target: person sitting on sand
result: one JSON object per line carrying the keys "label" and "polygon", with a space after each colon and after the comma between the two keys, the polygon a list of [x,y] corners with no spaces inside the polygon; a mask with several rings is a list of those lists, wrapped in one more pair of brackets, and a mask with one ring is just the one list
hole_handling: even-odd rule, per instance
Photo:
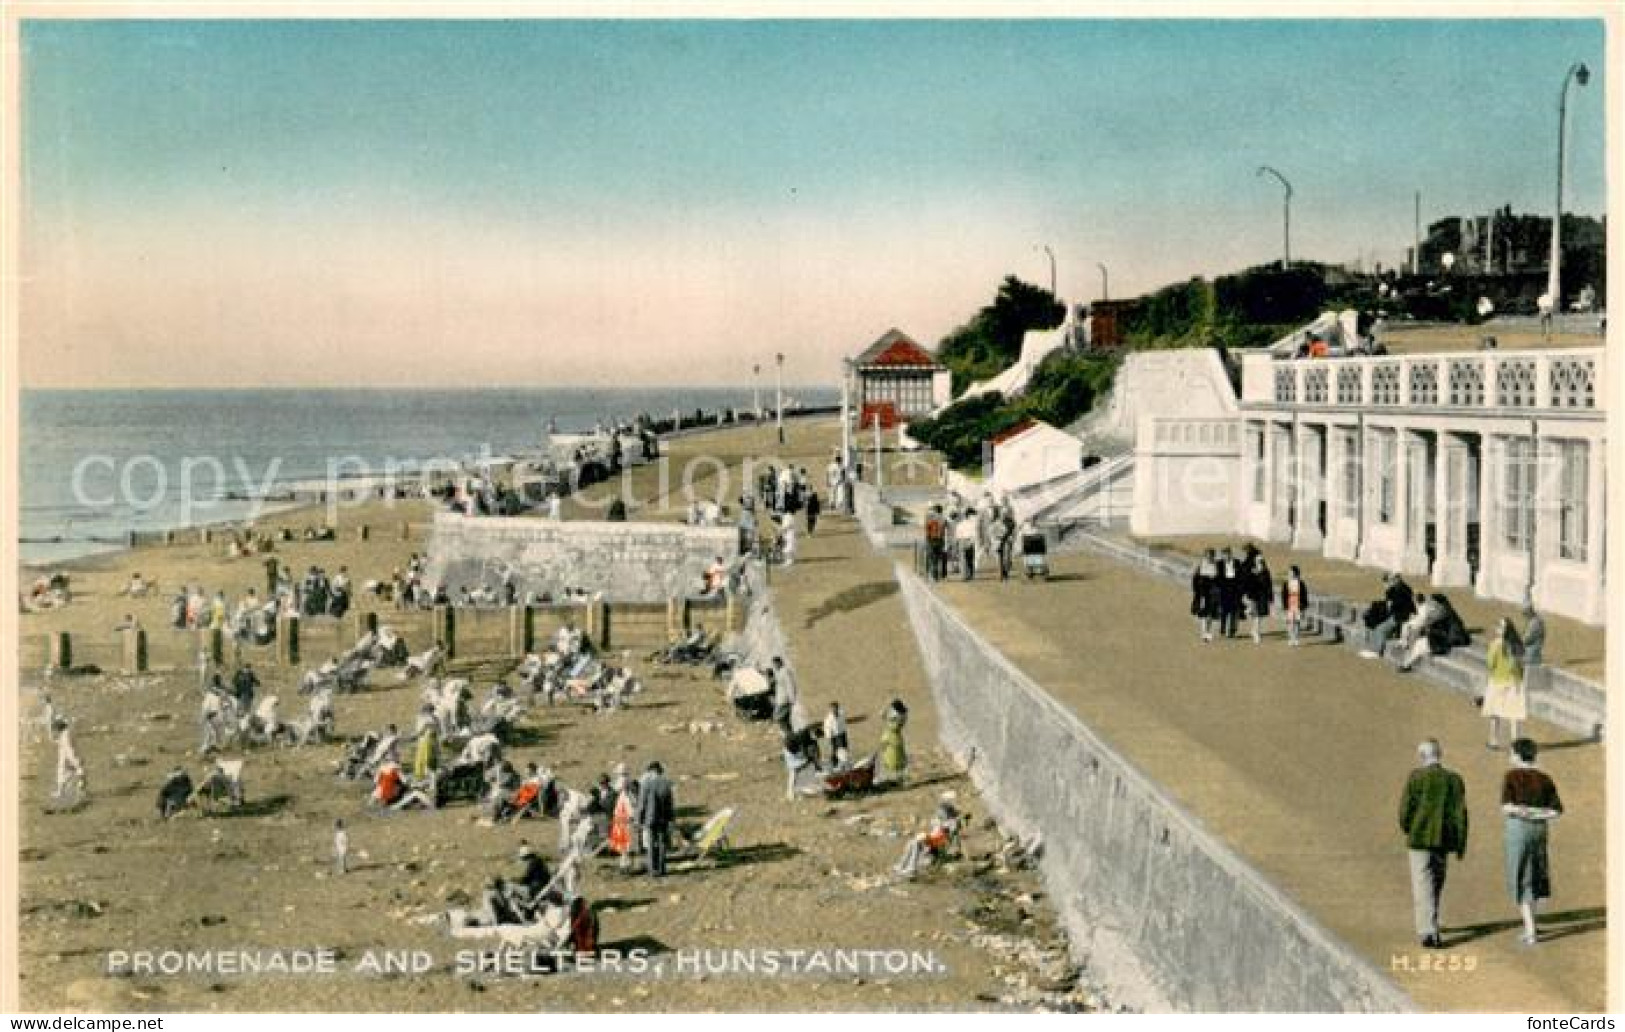
{"label": "person sitting on sand", "polygon": [[190,776],[183,767],[177,765],[170,770],[159,789],[157,797],[157,812],[160,820],[167,820],[186,806],[191,798],[194,786]]}
{"label": "person sitting on sand", "polygon": [[393,761],[386,761],[380,767],[375,777],[374,787],[369,800],[380,807],[391,807],[403,797],[406,788],[400,765]]}
{"label": "person sitting on sand", "polygon": [[927,831],[916,835],[910,840],[903,856],[894,868],[894,872],[904,878],[913,878],[921,865],[926,860],[942,856],[957,842],[962,827],[963,819],[954,805],[952,793],[945,793],[939,802],[937,810]]}
{"label": "person sitting on sand", "polygon": [[151,588],[140,572],[133,572],[128,583],[120,590],[119,594],[132,598],[139,598],[146,597]]}

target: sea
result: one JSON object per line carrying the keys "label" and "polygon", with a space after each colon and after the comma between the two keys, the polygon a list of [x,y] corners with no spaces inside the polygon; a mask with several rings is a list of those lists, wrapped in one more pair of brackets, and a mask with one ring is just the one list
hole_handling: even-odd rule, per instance
{"label": "sea", "polygon": [[[285,493],[291,485],[327,479],[333,470],[345,475],[382,472],[388,463],[407,470],[431,462],[461,461],[542,449],[551,424],[560,432],[581,432],[646,413],[657,419],[694,411],[747,410],[755,403],[750,387],[508,388],[451,390],[270,389],[256,390],[27,390],[21,394],[19,555],[22,563],[38,566],[121,549],[130,530],[153,531],[240,520],[277,508],[263,499]],[[839,404],[836,388],[796,388],[792,400],[802,408]]]}

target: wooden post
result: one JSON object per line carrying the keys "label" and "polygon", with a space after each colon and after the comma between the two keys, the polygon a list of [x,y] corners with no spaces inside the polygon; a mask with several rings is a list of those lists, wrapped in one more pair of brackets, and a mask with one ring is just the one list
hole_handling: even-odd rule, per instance
{"label": "wooden post", "polygon": [[601,648],[609,648],[611,643],[611,611],[608,603],[602,600],[593,600],[588,603],[588,636]]}
{"label": "wooden post", "polygon": [[70,633],[61,632],[50,635],[48,642],[49,653],[48,658],[48,665],[51,669],[64,671],[72,668],[72,646]]}
{"label": "wooden post", "polygon": [[411,526],[410,522],[406,520],[402,520],[400,525],[401,529],[401,541],[409,541],[411,537]]}
{"label": "wooden post", "polygon": [[366,524],[361,524],[358,528],[357,535],[357,539],[364,542],[370,540],[370,526]]}
{"label": "wooden post", "polygon": [[666,637],[668,641],[674,641],[678,638],[681,627],[679,601],[676,597],[668,597],[666,609]]}
{"label": "wooden post", "polygon": [[372,610],[358,612],[358,638],[370,633],[377,633],[379,625],[379,617],[377,612]]}
{"label": "wooden post", "polygon": [[199,543],[206,545],[212,543],[213,537],[213,530],[208,527],[202,527],[199,531]]}
{"label": "wooden post", "polygon": [[300,619],[279,614],[276,630],[275,659],[278,664],[289,666],[297,666],[300,660],[300,642],[299,637]]}
{"label": "wooden post", "polygon": [[455,630],[456,620],[454,607],[444,605],[434,607],[435,643],[442,648],[447,659],[455,658],[456,653]]}
{"label": "wooden post", "polygon": [[212,664],[218,666],[224,663],[225,655],[224,645],[225,641],[224,630],[217,628],[203,630],[203,648],[207,653]]}
{"label": "wooden post", "polygon": [[123,638],[122,672],[128,675],[144,673],[148,670],[148,658],[146,632],[139,628],[129,628],[122,632]]}

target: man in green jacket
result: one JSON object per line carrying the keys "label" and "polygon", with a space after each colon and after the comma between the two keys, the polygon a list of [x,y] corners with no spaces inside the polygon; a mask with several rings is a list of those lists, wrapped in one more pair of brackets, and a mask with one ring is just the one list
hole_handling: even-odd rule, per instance
{"label": "man in green jacket", "polygon": [[1418,745],[1419,767],[1409,775],[1400,803],[1399,823],[1408,845],[1416,931],[1424,948],[1443,948],[1439,930],[1439,912],[1449,853],[1464,858],[1468,835],[1468,815],[1464,779],[1442,765],[1442,748],[1437,740],[1429,738]]}

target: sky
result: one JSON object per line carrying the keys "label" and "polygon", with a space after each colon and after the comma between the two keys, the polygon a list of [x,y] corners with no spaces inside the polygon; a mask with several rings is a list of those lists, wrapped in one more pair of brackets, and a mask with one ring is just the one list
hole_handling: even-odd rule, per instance
{"label": "sky", "polygon": [[840,363],[895,325],[930,346],[987,302],[1006,274],[1048,286],[1052,249],[1059,294],[1080,302],[1100,296],[1102,262],[1115,298],[1280,257],[1282,187],[1256,170],[1268,163],[1292,180],[1292,256],[1332,262],[1399,263],[1412,237],[1414,191],[1421,190],[1424,221],[1499,207],[1548,215],[1554,202],[1558,92],[1570,63],[1585,61],[1592,81],[1571,89],[1568,211],[1604,212],[1604,31],[1601,21],[1110,21],[32,21],[22,23],[21,374],[26,387],[99,386],[741,384],[783,352],[787,383],[834,383]]}

